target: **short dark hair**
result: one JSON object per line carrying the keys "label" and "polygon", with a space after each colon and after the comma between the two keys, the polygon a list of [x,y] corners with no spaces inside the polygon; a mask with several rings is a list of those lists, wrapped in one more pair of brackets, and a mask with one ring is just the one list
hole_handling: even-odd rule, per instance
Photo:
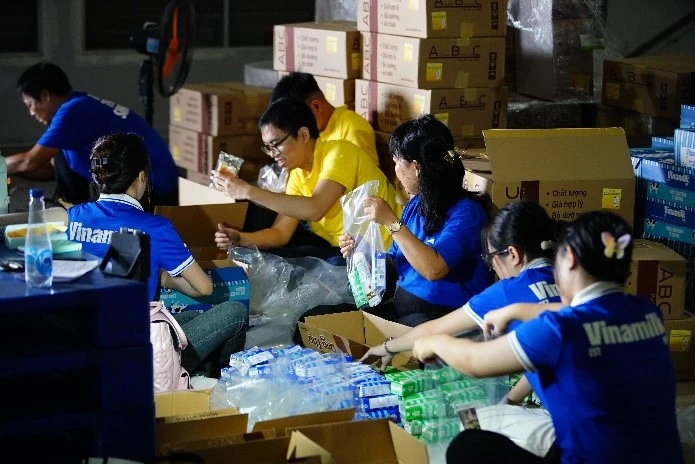
{"label": "short dark hair", "polygon": [[295,98],[280,98],[269,105],[259,120],[258,127],[260,129],[265,126],[271,125],[295,137],[297,137],[300,127],[307,127],[312,139],[318,139],[319,133],[315,116],[309,107],[305,102]]}
{"label": "short dark hair", "polygon": [[632,237],[632,230],[625,220],[613,213],[602,211],[594,211],[583,214],[577,219],[567,225],[564,233],[558,243],[558,254],[563,253],[566,247],[571,248],[580,265],[586,272],[597,280],[615,282],[623,286],[630,275],[630,269],[632,257],[633,243],[632,238],[624,250],[624,254],[619,260],[614,253],[610,258],[604,252],[606,248],[602,240],[602,232],[608,232],[617,241],[619,237],[628,234]]}
{"label": "short dark hair", "polygon": [[458,155],[452,157],[449,151],[454,150],[454,138],[448,127],[429,113],[418,118],[406,121],[395,129],[389,140],[389,149],[393,157],[410,162],[417,161],[420,166],[417,185],[420,198],[419,213],[424,219],[426,233],[431,234],[441,229],[446,219],[449,208],[464,197],[477,199],[478,195],[468,192],[463,188],[464,168]]}
{"label": "short dark hair", "polygon": [[113,194],[125,193],[142,170],[149,178],[150,166],[149,157],[142,137],[134,133],[112,133],[98,139],[92,149],[90,160],[90,172],[98,193]]}
{"label": "short dark hair", "polygon": [[273,102],[281,98],[295,98],[305,102],[311,98],[325,98],[313,75],[306,73],[296,72],[292,72],[279,80],[273,90],[270,101]]}
{"label": "short dark hair", "polygon": [[[529,200],[522,200],[504,205],[495,215],[488,225],[484,229],[482,235],[482,248],[488,252],[504,250],[510,246],[514,246],[530,260],[542,257],[553,258],[556,242],[564,229],[566,222],[551,219],[546,210],[537,203]],[[540,244],[547,241],[545,248]]]}
{"label": "short dark hair", "polygon": [[31,66],[22,73],[17,82],[17,90],[20,94],[24,94],[36,100],[40,100],[41,92],[45,90],[57,95],[64,96],[68,94],[73,90],[67,76],[61,68],[54,64],[49,62],[40,62]]}

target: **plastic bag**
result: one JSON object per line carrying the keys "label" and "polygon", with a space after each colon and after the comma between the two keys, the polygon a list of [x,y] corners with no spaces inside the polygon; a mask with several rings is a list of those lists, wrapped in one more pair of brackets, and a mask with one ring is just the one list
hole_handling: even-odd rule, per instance
{"label": "plastic bag", "polygon": [[[240,168],[244,161],[243,159],[233,155],[227,153],[223,151],[220,151],[215,169],[218,173],[223,174],[232,173],[230,174],[238,175]],[[215,187],[214,183],[210,183],[211,188]]]}
{"label": "plastic bag", "polygon": [[350,287],[357,308],[373,307],[381,303],[386,289],[386,255],[381,234],[380,225],[370,220],[364,212],[364,199],[370,195],[377,195],[379,185],[377,181],[369,181],[343,196],[340,201],[343,211],[343,230],[355,239],[355,247],[351,256],[347,258],[347,270]]}
{"label": "plastic bag", "polygon": [[260,170],[257,183],[258,187],[276,193],[285,193],[288,177],[288,171],[279,166],[277,163],[264,166]]}
{"label": "plastic bag", "polygon": [[250,308],[251,316],[260,315],[265,318],[275,320],[280,330],[286,330],[290,335],[296,325],[298,318],[308,309],[321,305],[332,305],[351,302],[351,297],[345,277],[346,267],[332,265],[321,259],[312,257],[292,258],[285,259],[270,253],[262,253],[257,248],[233,247],[228,250],[228,259],[246,264],[252,290]]}

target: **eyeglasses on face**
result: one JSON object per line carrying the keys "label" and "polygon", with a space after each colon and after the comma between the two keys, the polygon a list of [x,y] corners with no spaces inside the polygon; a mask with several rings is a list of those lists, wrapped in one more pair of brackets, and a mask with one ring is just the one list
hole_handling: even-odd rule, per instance
{"label": "eyeglasses on face", "polygon": [[491,269],[492,269],[492,261],[495,255],[496,256],[500,256],[508,253],[508,248],[505,249],[491,252],[481,254],[481,258],[486,265]]}
{"label": "eyeglasses on face", "polygon": [[279,148],[291,134],[289,133],[283,137],[279,140],[273,144],[263,144],[261,150],[266,154],[270,156],[274,155],[278,155],[281,153]]}

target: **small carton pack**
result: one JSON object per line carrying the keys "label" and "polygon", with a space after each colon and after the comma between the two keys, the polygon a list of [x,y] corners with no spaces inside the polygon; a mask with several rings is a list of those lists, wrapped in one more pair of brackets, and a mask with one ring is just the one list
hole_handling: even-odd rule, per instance
{"label": "small carton pack", "polygon": [[423,39],[370,32],[362,33],[363,51],[362,79],[423,89],[438,89],[492,87],[499,87],[503,85],[505,72],[504,57],[505,37],[442,38],[438,39]]}
{"label": "small carton pack", "polygon": [[537,202],[546,209],[552,218],[569,221],[576,219],[580,213],[603,209],[619,215],[631,225],[634,220],[635,190],[635,178],[624,133],[621,128],[588,128],[584,129],[496,129],[484,131],[487,158],[464,160],[467,172],[464,181],[466,188],[472,191],[483,191],[491,194],[494,205],[499,208],[510,202],[525,199]]}
{"label": "small carton pack", "polygon": [[631,269],[631,274],[625,285],[626,292],[644,297],[660,308],[665,319],[679,319],[683,317],[685,301],[686,269],[686,263],[685,259],[665,245],[660,243],[639,239],[634,241]]}
{"label": "small carton pack", "polygon": [[260,117],[268,106],[272,89],[246,85],[240,82],[217,82],[211,83],[187,84],[170,98],[170,124],[194,131],[215,136],[224,135],[249,135],[258,134],[257,124]]}
{"label": "small carton pack", "polygon": [[430,113],[449,127],[455,139],[464,138],[481,137],[483,129],[500,128],[506,127],[507,117],[507,91],[505,87],[491,88],[441,89],[427,90],[358,79],[356,83],[356,92],[359,97],[356,103],[356,112],[369,121],[377,130],[391,132],[403,122],[421,115]]}
{"label": "small carton pack", "polygon": [[460,0],[359,0],[357,10],[357,25],[360,31],[373,32],[412,37],[429,38],[460,37],[504,37],[506,30],[506,17],[507,1],[487,0],[472,2],[464,2]]}
{"label": "small carton pack", "polygon": [[356,22],[348,21],[327,21],[319,22],[286,24],[273,26],[273,68],[278,71],[298,71],[320,76],[348,79],[361,77],[362,50],[360,34],[357,30]]}

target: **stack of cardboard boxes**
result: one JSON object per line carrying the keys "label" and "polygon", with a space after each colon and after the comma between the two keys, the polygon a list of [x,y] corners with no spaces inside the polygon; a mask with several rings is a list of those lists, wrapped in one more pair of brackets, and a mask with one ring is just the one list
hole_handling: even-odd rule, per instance
{"label": "stack of cardboard boxes", "polygon": [[603,70],[602,105],[598,106],[595,121],[597,127],[621,126],[625,128],[630,147],[648,147],[653,136],[672,136],[678,125],[681,105],[695,103],[695,57],[665,55],[621,59],[604,61]]}
{"label": "stack of cardboard boxes", "polygon": [[210,170],[215,168],[219,152],[223,151],[245,159],[238,176],[249,182],[256,182],[260,168],[272,161],[260,150],[262,143],[257,124],[260,117],[268,105],[271,91],[265,88],[250,86],[235,82],[189,84],[180,89],[170,100],[169,146],[177,166],[185,170],[186,179],[206,185],[210,183]]}
{"label": "stack of cardboard boxes", "polygon": [[460,147],[482,146],[482,129],[506,127],[507,111],[507,89],[503,86],[504,80],[506,1],[484,0],[470,4],[457,1],[358,0],[357,26],[362,32],[363,57],[362,76],[356,83],[356,111],[370,122],[377,132],[377,148],[384,147],[390,133],[404,121],[430,112],[450,128]]}

